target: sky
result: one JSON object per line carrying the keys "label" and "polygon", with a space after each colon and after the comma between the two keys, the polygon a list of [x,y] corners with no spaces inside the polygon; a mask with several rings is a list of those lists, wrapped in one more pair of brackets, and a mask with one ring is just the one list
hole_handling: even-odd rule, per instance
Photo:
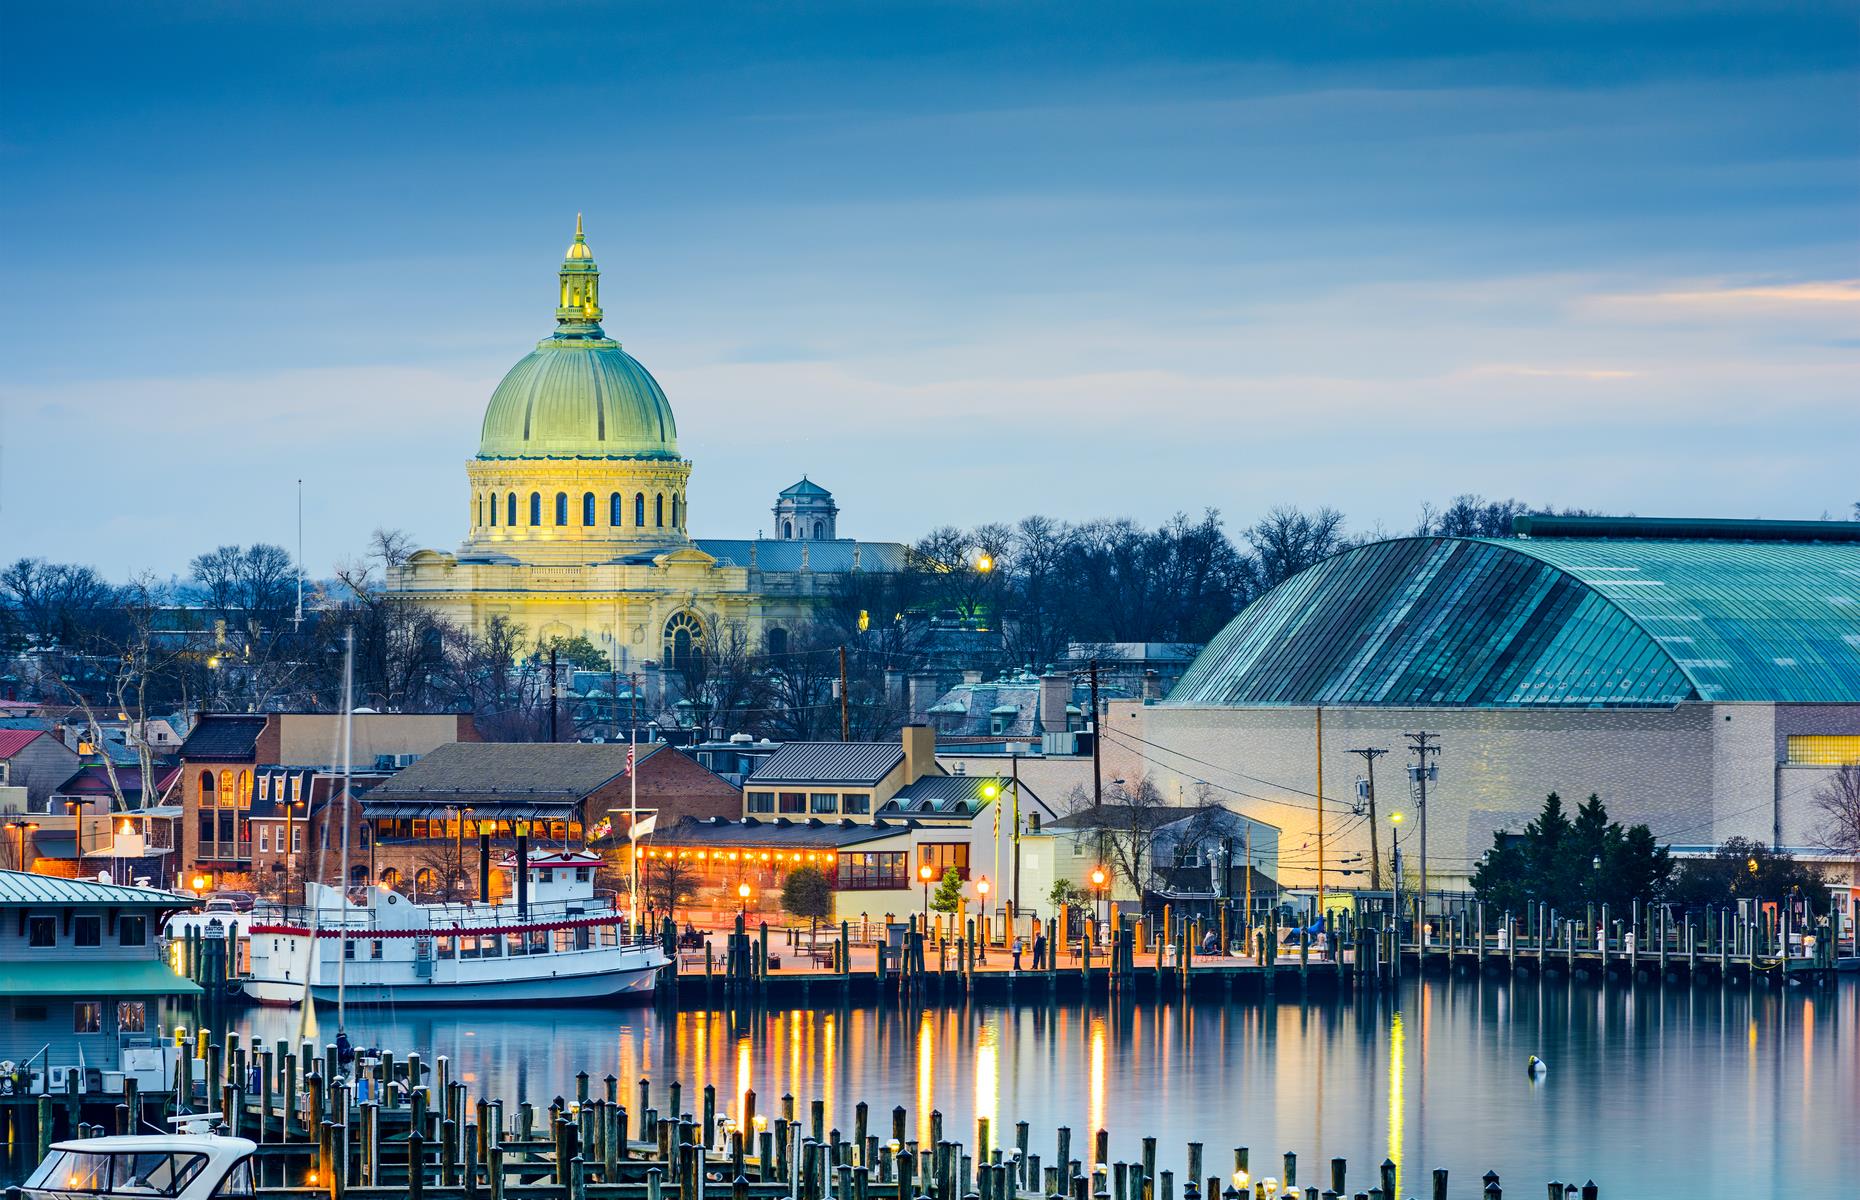
{"label": "sky", "polygon": [[768,529],[775,492],[805,474],[836,493],[842,535],[885,540],[1036,512],[1067,520],[1218,510],[1238,530],[1275,504],[1336,506],[1357,530],[1407,531],[1423,505],[1464,492],[1646,515],[1806,518],[1850,515],[1860,496],[1860,35],[1851,3],[1311,3],[597,4],[122,3],[9,6],[0,31],[0,560],[29,555],[165,576],[220,543],[296,542],[297,479],[304,480],[304,566],[320,577],[383,526],[448,549],[466,534],[465,464],[496,381],[553,326],[554,274],[580,211],[602,272],[606,329],[655,374],[675,406],[697,536],[740,537]]}

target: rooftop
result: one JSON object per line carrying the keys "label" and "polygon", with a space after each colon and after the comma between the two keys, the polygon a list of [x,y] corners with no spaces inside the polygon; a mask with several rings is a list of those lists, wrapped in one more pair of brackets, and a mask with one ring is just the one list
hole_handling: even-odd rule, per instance
{"label": "rooftop", "polygon": [[1177,706],[1342,704],[1474,707],[1644,707],[1703,701],[1860,703],[1860,526],[1847,522],[1678,522],[1538,518],[1518,525],[1532,536],[1511,539],[1405,538],[1365,545],[1334,556],[1279,585],[1239,614],[1196,661],[1168,699]]}
{"label": "rooftop", "polygon": [[770,785],[784,783],[807,784],[851,784],[876,785],[904,760],[903,746],[896,741],[871,743],[839,742],[790,742],[757,766],[745,782],[745,786]]}
{"label": "rooftop", "polygon": [[15,871],[0,871],[0,905],[9,906],[49,905],[68,906],[76,905],[127,906],[178,909],[187,907],[194,903],[192,899],[156,889],[122,886]]}
{"label": "rooftop", "polygon": [[256,740],[264,728],[268,717],[263,715],[204,714],[196,724],[178,751],[180,758],[192,761],[250,761],[256,756]]}
{"label": "rooftop", "polygon": [[[551,812],[558,816],[605,785],[626,774],[629,746],[623,743],[483,743],[459,742],[442,744],[362,797],[369,816],[443,816],[462,806],[495,809],[504,816]],[[639,762],[666,748],[664,742],[638,746]]]}

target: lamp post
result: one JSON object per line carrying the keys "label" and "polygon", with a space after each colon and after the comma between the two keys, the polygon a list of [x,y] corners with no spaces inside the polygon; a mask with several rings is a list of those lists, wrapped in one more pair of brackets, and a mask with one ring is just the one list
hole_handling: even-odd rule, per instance
{"label": "lamp post", "polygon": [[985,962],[985,949],[987,944],[986,927],[988,916],[987,901],[991,886],[987,876],[979,876],[976,883],[981,928],[978,932],[977,943],[978,961]]}
{"label": "lamp post", "polygon": [[740,904],[739,911],[746,919],[747,907],[751,894],[751,888],[747,880],[739,883],[737,893]]}
{"label": "lamp post", "polygon": [[1108,881],[1108,874],[1103,866],[1095,866],[1092,871],[1090,877],[1094,892],[1095,905],[1094,913],[1101,923],[1108,919],[1108,901],[1106,889]]}
{"label": "lamp post", "polygon": [[1400,937],[1402,869],[1401,850],[1399,842],[1400,827],[1404,819],[1403,813],[1398,811],[1390,813],[1389,820],[1392,826],[1391,839],[1391,851],[1393,878],[1392,891],[1392,907],[1398,942]]}
{"label": "lamp post", "polygon": [[7,828],[17,831],[19,847],[18,856],[19,865],[18,869],[22,872],[26,872],[30,869],[26,851],[26,842],[28,831],[36,829],[40,827],[38,823],[21,820],[7,822]]}
{"label": "lamp post", "polygon": [[930,863],[926,862],[919,865],[919,876],[922,886],[923,902],[922,917],[925,933],[928,929],[928,890],[930,882],[934,875],[934,870]]}

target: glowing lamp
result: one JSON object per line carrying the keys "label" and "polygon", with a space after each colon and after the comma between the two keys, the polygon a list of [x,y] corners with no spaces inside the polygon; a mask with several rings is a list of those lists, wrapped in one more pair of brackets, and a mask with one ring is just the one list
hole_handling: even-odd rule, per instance
{"label": "glowing lamp", "polygon": [[1095,867],[1091,873],[1091,882],[1096,887],[1102,887],[1106,880],[1106,873],[1102,867]]}

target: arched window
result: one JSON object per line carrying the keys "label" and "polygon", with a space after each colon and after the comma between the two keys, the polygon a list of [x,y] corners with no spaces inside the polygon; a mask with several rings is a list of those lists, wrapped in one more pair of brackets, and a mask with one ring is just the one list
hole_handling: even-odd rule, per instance
{"label": "arched window", "polygon": [[210,807],[214,806],[215,778],[212,770],[203,770],[200,774],[199,781],[200,807]]}
{"label": "arched window", "polygon": [[791,520],[784,520],[782,528],[782,536],[784,540],[793,539],[793,524]]}
{"label": "arched window", "polygon": [[542,525],[542,502],[540,493],[533,492],[530,497],[530,526],[538,526]]}
{"label": "arched window", "polygon": [[513,527],[517,526],[517,495],[512,491],[507,498],[506,525]]}
{"label": "arched window", "polygon": [[238,792],[237,807],[247,809],[251,808],[252,790],[252,772],[248,770],[242,770],[238,777]]}
{"label": "arched window", "polygon": [[367,875],[368,867],[366,863],[359,863],[351,865],[349,882],[351,886],[365,886],[367,882]]}
{"label": "arched window", "polygon": [[494,492],[490,498],[489,509],[490,525],[495,528],[499,522],[499,516],[500,498]]}
{"label": "arched window", "polygon": [[682,671],[696,666],[703,656],[706,634],[701,620],[692,612],[680,611],[669,618],[664,628],[663,647],[664,662],[673,669]]}
{"label": "arched window", "polygon": [[621,493],[615,492],[610,494],[609,509],[609,526],[618,527],[623,524],[623,499]]}
{"label": "arched window", "polygon": [[820,521],[815,521],[813,535],[814,539],[819,540],[824,538],[824,523]]}
{"label": "arched window", "polygon": [[662,493],[655,495],[654,517],[655,527],[663,527],[665,512],[664,496]]}
{"label": "arched window", "polygon": [[387,867],[381,871],[379,881],[391,889],[399,886],[401,879],[401,873],[397,868]]}
{"label": "arched window", "polygon": [[584,526],[594,526],[596,522],[596,499],[594,493],[588,492],[583,495],[582,508],[582,522]]}
{"label": "arched window", "polygon": [[672,524],[673,528],[679,528],[679,513],[680,507],[678,494],[674,493],[672,497]]}
{"label": "arched window", "polygon": [[475,519],[474,524],[481,526],[484,524],[484,505],[483,496],[476,497]]}
{"label": "arched window", "polygon": [[765,636],[767,651],[770,655],[782,655],[786,653],[788,648],[788,634],[786,630],[781,628],[770,628]]}
{"label": "arched window", "polygon": [[431,895],[437,886],[438,876],[431,868],[420,868],[416,873],[414,880],[414,891],[416,896]]}
{"label": "arched window", "polygon": [[221,769],[218,784],[218,801],[220,807],[235,807],[237,799],[237,790],[236,779],[233,772],[229,769]]}
{"label": "arched window", "polygon": [[634,503],[634,526],[643,527],[645,523],[645,498],[643,492],[635,494]]}
{"label": "arched window", "polygon": [[558,492],[555,497],[555,525],[564,527],[568,522],[568,499],[566,493]]}

